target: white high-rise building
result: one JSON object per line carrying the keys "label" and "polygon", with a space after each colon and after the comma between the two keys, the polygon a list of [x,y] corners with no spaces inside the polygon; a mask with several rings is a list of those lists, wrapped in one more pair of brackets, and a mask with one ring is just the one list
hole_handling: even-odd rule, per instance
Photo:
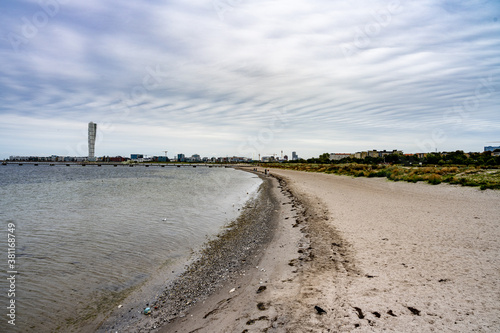
{"label": "white high-rise building", "polygon": [[97,124],[90,122],[88,125],[88,157],[89,161],[94,160],[95,160],[95,146],[96,132]]}

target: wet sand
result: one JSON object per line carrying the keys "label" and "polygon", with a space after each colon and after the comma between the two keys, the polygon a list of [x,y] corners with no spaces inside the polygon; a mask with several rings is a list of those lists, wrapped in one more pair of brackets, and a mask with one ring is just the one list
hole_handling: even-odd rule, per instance
{"label": "wet sand", "polygon": [[384,179],[360,178],[272,169],[270,174],[283,180],[280,185],[276,183],[275,194],[280,201],[278,224],[273,240],[260,256],[258,263],[218,290],[211,297],[188,309],[186,313],[154,331],[163,332],[439,332],[500,332],[500,192],[455,186],[401,183],[390,182]]}

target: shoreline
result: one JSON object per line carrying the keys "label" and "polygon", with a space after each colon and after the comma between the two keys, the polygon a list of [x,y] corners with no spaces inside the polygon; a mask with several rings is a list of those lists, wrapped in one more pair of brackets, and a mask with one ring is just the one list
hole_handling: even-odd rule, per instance
{"label": "shoreline", "polygon": [[271,169],[270,176],[263,176],[263,168],[257,168],[260,176],[265,178],[278,205],[272,211],[275,227],[272,237],[260,245],[250,261],[213,289],[193,304],[174,304],[175,316],[160,312],[146,317],[149,323],[137,332],[312,332],[402,332],[465,331],[494,332],[500,329],[500,287],[497,283],[500,266],[500,228],[498,224],[500,193],[447,185],[434,185],[393,182],[375,178],[358,178],[287,170]]}
{"label": "shoreline", "polygon": [[[271,180],[259,173],[251,172],[263,180],[256,197],[247,201],[240,215],[212,239],[208,240],[202,247],[194,258],[184,263],[178,263],[175,270],[181,272],[166,282],[161,292],[155,295],[143,296],[149,298],[149,302],[145,300],[142,309],[135,308],[114,310],[112,314],[100,322],[98,332],[121,331],[150,332],[163,325],[184,317],[188,310],[209,297],[227,284],[244,275],[247,270],[258,262],[260,256],[259,249],[268,245],[273,238],[278,204],[273,194]],[[151,307],[151,315],[144,315],[141,310],[147,307]]]}
{"label": "shoreline", "polygon": [[152,331],[162,333],[181,332],[258,332],[270,330],[273,326],[286,327],[286,318],[279,317],[280,309],[287,305],[281,301],[287,296],[297,293],[300,286],[299,279],[301,275],[303,264],[309,260],[309,240],[305,237],[302,223],[307,220],[308,213],[302,208],[302,204],[291,194],[287,185],[284,180],[264,174],[264,169],[258,168],[257,173],[249,169],[245,171],[258,174],[266,180],[270,186],[272,193],[268,193],[278,202],[272,218],[275,229],[270,241],[259,252],[254,258],[253,264],[248,266],[230,281],[217,290],[206,299],[193,307],[183,316],[177,318]]}

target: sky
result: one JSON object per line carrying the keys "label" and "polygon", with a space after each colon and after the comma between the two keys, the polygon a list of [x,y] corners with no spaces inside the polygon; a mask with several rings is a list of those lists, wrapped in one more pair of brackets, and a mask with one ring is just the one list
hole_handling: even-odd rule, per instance
{"label": "sky", "polygon": [[88,156],[87,130],[89,121],[97,122],[96,156],[128,156],[132,153],[162,156],[167,150],[169,158],[181,152],[186,155],[253,157],[296,153],[303,158],[316,157],[323,153],[348,153],[373,149],[402,150],[406,153],[437,151],[482,151],[485,145],[500,145],[500,1],[496,0],[228,0],[115,1],[105,0],[5,0],[0,6],[0,159],[15,155],[49,156]]}

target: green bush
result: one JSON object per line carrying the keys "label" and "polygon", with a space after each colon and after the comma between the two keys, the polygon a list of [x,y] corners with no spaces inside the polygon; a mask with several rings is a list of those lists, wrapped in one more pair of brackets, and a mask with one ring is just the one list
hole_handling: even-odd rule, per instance
{"label": "green bush", "polygon": [[442,181],[442,179],[441,175],[437,174],[431,174],[427,179],[427,180],[430,184],[435,185],[440,184]]}

